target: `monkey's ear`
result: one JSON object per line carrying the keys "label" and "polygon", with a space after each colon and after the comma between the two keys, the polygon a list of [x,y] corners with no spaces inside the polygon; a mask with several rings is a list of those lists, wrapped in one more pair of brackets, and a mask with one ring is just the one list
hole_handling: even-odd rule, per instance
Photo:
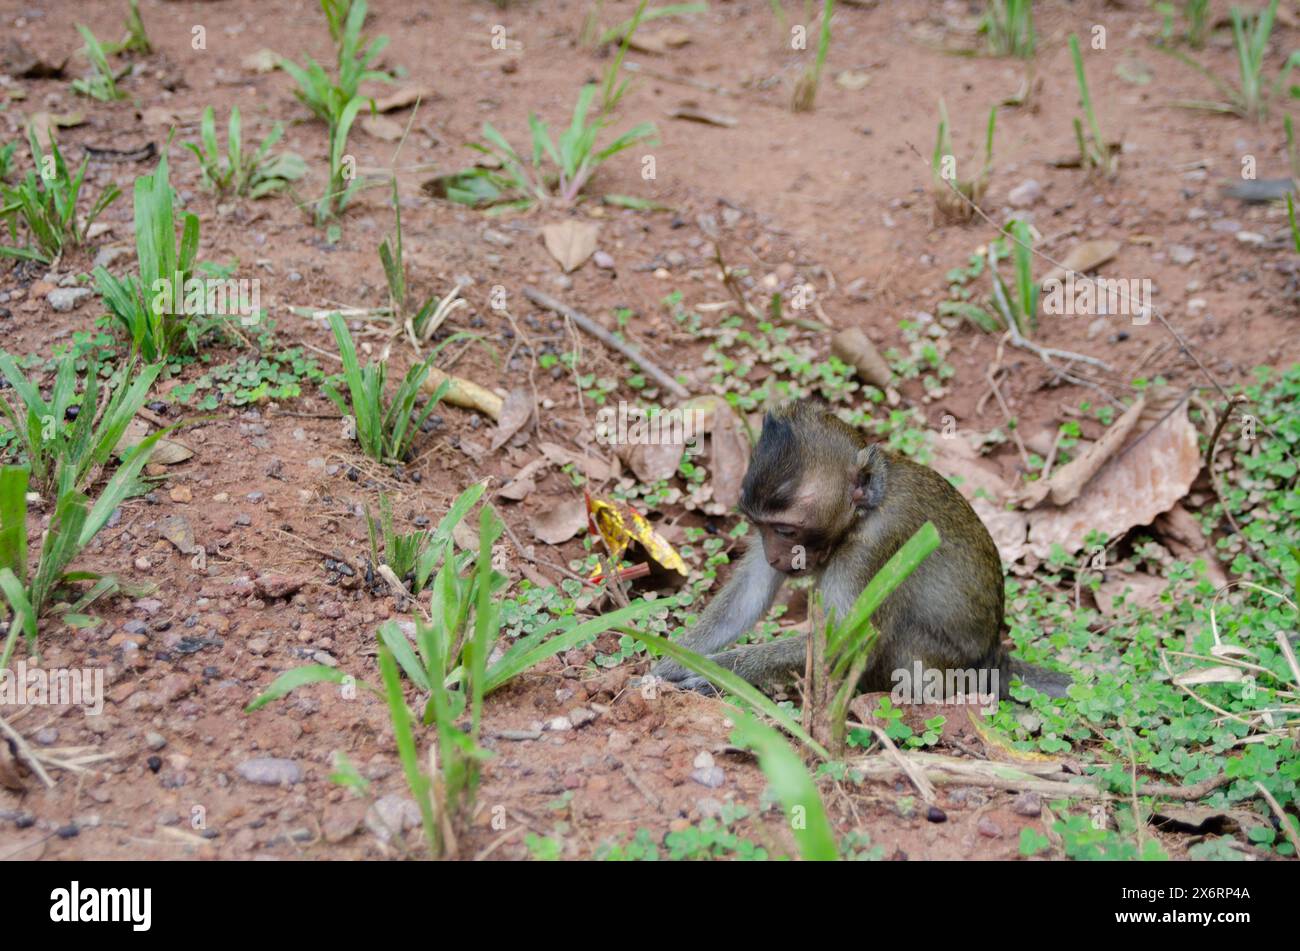
{"label": "monkey's ear", "polygon": [[860,513],[879,507],[885,496],[887,477],[887,466],[885,456],[878,444],[873,444],[859,451],[856,458],[857,471],[852,492],[852,504]]}

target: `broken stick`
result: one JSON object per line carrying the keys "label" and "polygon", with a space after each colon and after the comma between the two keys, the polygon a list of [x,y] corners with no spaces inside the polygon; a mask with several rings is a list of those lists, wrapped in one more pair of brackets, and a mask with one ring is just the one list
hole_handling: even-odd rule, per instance
{"label": "broken stick", "polygon": [[632,345],[619,340],[590,318],[547,294],[529,286],[525,286],[522,290],[525,297],[539,306],[566,317],[585,332],[621,354],[639,367],[660,386],[679,399],[688,399],[691,393]]}

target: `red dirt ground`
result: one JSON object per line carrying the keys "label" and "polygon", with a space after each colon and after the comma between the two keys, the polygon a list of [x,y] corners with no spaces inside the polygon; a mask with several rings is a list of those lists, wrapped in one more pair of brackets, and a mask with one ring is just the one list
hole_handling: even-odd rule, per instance
{"label": "red dirt ground", "polygon": [[[151,599],[103,602],[99,628],[76,632],[49,620],[40,637],[46,666],[105,666],[109,683],[103,717],[54,708],[4,711],[16,730],[110,755],[93,773],[58,772],[53,790],[0,791],[0,852],[56,858],[373,857],[398,854],[365,829],[362,805],[329,781],[333,752],[344,751],[382,794],[407,795],[385,707],[365,694],[351,702],[320,686],[248,716],[242,708],[284,670],[323,650],[344,670],[375,680],[374,629],[394,608],[354,583],[329,583],[325,554],[363,566],[368,545],[360,507],[391,491],[399,517],[438,516],[464,487],[488,475],[497,487],[550,440],[581,451],[590,426],[571,379],[538,373],[539,396],[554,402],[524,445],[486,453],[491,423],[463,409],[442,409],[445,426],[417,441],[418,486],[367,468],[339,431],[334,407],[312,391],[287,406],[225,412],[180,436],[196,453],[93,543],[82,563],[160,586]],[[450,329],[480,329],[508,352],[507,321],[486,304],[492,285],[507,287],[516,319],[531,318],[557,348],[569,347],[560,324],[524,302],[518,288],[533,283],[607,323],[615,306],[635,310],[629,333],[660,365],[703,384],[699,341],[682,333],[658,302],[677,289],[688,305],[727,299],[696,217],[718,216],[729,261],[788,286],[806,276],[836,327],[862,326],[880,346],[899,346],[898,321],[947,297],[945,274],[990,237],[987,225],[936,226],[928,187],[938,98],[946,99],[958,156],[976,154],[989,104],[1015,93],[1023,75],[1016,61],[944,55],[922,41],[966,3],[839,4],[830,61],[814,114],[790,113],[789,91],[805,60],[783,46],[767,2],[714,0],[708,13],[681,22],[692,42],[663,56],[629,55],[649,68],[732,94],[641,76],[619,110],[619,127],[650,118],[660,126],[656,180],[643,181],[630,154],[599,171],[591,192],[634,194],[674,207],[675,213],[635,213],[588,203],[575,215],[598,217],[615,270],[584,266],[563,283],[538,234],[558,211],[496,219],[425,196],[418,186],[430,173],[402,175],[407,254],[418,290],[443,294],[460,274],[474,279]],[[1056,256],[1081,237],[1123,240],[1118,273],[1152,278],[1160,305],[1224,384],[1294,358],[1295,254],[1235,241],[1235,229],[1272,235],[1285,226],[1276,209],[1242,208],[1216,190],[1253,153],[1265,178],[1286,174],[1279,122],[1258,125],[1168,107],[1210,93],[1195,72],[1148,48],[1160,20],[1144,3],[1039,3],[1038,83],[1031,107],[1000,111],[995,171],[984,204],[998,222],[1012,215],[1007,192],[1029,177],[1041,182],[1045,198],[1028,213]],[[462,857],[526,858],[525,833],[549,834],[564,821],[564,856],[582,857],[645,826],[656,839],[732,801],[756,810],[764,781],[753,760],[718,751],[726,782],[711,790],[690,779],[696,755],[726,746],[726,707],[711,699],[668,692],[648,702],[624,683],[632,668],[594,673],[591,648],[545,666],[490,699],[484,733],[497,755],[486,765],[477,822],[461,843]],[[59,134],[71,157],[84,145],[124,149],[167,140],[156,109],[176,114],[178,143],[195,138],[202,107],[239,105],[258,138],[278,119],[287,125],[285,144],[309,159],[308,196],[323,188],[324,130],[295,98],[286,73],[253,73],[240,62],[258,49],[327,60],[330,40],[315,2],[141,2],[156,53],[123,85],[131,99],[109,105],[74,96],[65,80],[13,80],[0,122],[4,142],[16,139],[29,113],[85,111],[87,123]],[[440,173],[466,166],[485,118],[520,143],[531,110],[562,124],[582,83],[599,77],[608,60],[575,44],[587,3],[374,0],[366,32],[392,37],[383,61],[437,90],[421,107],[396,164],[429,163]],[[345,217],[336,247],[283,197],[219,208],[188,152],[172,147],[172,182],[203,223],[201,256],[257,275],[280,341],[334,351],[327,326],[293,315],[288,308],[387,303],[376,245],[392,226],[384,189],[366,191]],[[1012,811],[1012,792],[942,789],[943,823],[906,811],[907,783],[836,787],[827,800],[840,830],[863,829],[889,858],[1015,858],[1020,826],[1044,822]],[[1204,382],[1158,323],[1089,338],[1087,318],[1045,323],[1042,342],[1111,360],[1122,378],[1162,375],[1177,385]],[[1106,128],[1125,142],[1118,180],[1103,184],[1046,160],[1070,152],[1077,94],[1064,37],[1104,23],[1109,50],[1087,54],[1093,93]],[[97,300],[60,315],[46,305],[41,270],[0,268],[0,343],[13,354],[47,353],[98,314]],[[51,61],[79,47],[75,21],[115,39],[125,5],[0,1],[0,34]],[[978,431],[1005,424],[995,401],[976,411],[998,340],[965,326],[951,335],[956,376],[944,396],[922,405],[919,384],[902,387],[904,402]],[[1032,355],[1009,351],[1004,392],[1026,435],[1055,427],[1088,391],[1058,384]],[[130,184],[148,165],[92,164],[91,192],[114,180],[129,193],[104,216],[114,228],[96,244],[132,246]],[[568,475],[550,469],[526,502],[497,504],[516,537],[530,542],[529,517],[573,495]],[[454,370],[504,394],[527,373],[469,347]],[[258,755],[295,759],[304,776],[290,788],[250,785],[235,767]],[[157,533],[160,519],[183,515],[211,556],[203,574]],[[590,703],[597,716],[588,726],[523,742],[496,738]],[[793,847],[777,813],[736,827],[775,854]],[[739,120],[731,129],[669,119],[666,113],[686,99]],[[354,129],[351,148],[363,168],[392,163],[395,146]],[[248,579],[267,572],[303,581],[289,600],[259,600]],[[620,378],[622,361],[584,338],[582,370]],[[582,548],[573,541],[528,568],[552,579]],[[1133,86],[1115,74],[1127,58],[1151,68],[1151,83]],[[90,270],[94,246],[60,261],[57,276]],[[1231,52],[1216,43],[1202,55],[1220,75],[1233,74]],[[124,622],[144,620],[143,648],[123,651]],[[870,84],[852,92],[831,80],[843,70],[866,71]],[[220,640],[192,654],[177,651],[182,637],[207,632]],[[605,4],[607,26],[631,14],[628,0]],[[1191,267],[1170,261],[1171,244],[1195,249]],[[510,49],[492,48],[492,25],[506,25]],[[1290,49],[1298,30],[1287,20],[1274,44]],[[1006,446],[994,459],[1010,475],[1017,458]],[[207,50],[190,48],[194,26],[206,27]],[[509,246],[483,239],[485,227],[509,238]]]}

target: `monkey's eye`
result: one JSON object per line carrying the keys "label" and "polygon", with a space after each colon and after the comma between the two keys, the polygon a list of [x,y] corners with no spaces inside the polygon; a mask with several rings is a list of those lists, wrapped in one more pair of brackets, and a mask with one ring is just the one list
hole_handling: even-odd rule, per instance
{"label": "monkey's eye", "polygon": [[795,527],[786,525],[775,525],[770,527],[776,534],[784,538],[794,538],[797,534],[797,530]]}

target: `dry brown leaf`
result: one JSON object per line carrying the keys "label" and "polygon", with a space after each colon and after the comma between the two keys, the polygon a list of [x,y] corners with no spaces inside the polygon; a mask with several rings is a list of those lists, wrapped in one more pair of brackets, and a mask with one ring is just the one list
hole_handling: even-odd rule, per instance
{"label": "dry brown leaf", "polygon": [[699,435],[710,435],[710,486],[714,503],[723,511],[731,510],[739,501],[741,483],[749,462],[751,447],[744,422],[724,399],[715,395],[702,395],[681,403],[677,410],[694,418],[692,429],[698,442]]}
{"label": "dry brown leaf", "polygon": [[682,454],[689,444],[698,445],[698,439],[704,433],[695,426],[696,417],[682,406],[653,417],[641,410],[600,423],[598,431],[600,441],[610,445],[619,459],[626,464],[641,482],[650,483],[671,478],[677,472]]}
{"label": "dry brown leaf", "polygon": [[980,496],[970,500],[971,506],[989,531],[1004,564],[1013,564],[1024,556],[1029,523],[1027,515],[1021,511],[1008,509]]}
{"label": "dry brown leaf", "polygon": [[1250,675],[1241,668],[1234,666],[1217,666],[1205,668],[1198,668],[1176,676],[1173,681],[1176,685],[1191,686],[1218,683],[1233,684],[1245,682]]}
{"label": "dry brown leaf", "polygon": [[684,442],[670,442],[661,440],[656,442],[618,443],[615,447],[616,453],[642,483],[651,483],[672,478],[678,469],[685,446]]}
{"label": "dry brown leaf", "polygon": [[587,508],[583,499],[567,499],[545,508],[534,514],[530,521],[530,530],[539,541],[551,545],[557,545],[572,539],[587,526]]}
{"label": "dry brown leaf", "polygon": [[375,100],[375,111],[382,113],[397,110],[414,104],[418,101],[427,101],[435,97],[435,89],[430,85],[416,85],[404,86],[386,96]]}
{"label": "dry brown leaf", "polygon": [[711,433],[710,456],[710,471],[714,500],[730,512],[740,501],[742,482],[749,463],[751,447],[741,422],[729,406],[724,404],[715,414]]}
{"label": "dry brown leaf", "polygon": [[1185,400],[1160,425],[1152,427],[1180,394],[1150,394],[1146,411],[1128,445],[1090,480],[1080,495],[1066,507],[1042,506],[1029,513],[1030,529],[1028,549],[1041,558],[1048,558],[1055,543],[1071,554],[1080,550],[1089,531],[1097,529],[1114,538],[1136,525],[1146,525],[1185,496],[1201,468],[1196,430],[1190,421]]}
{"label": "dry brown leaf", "polygon": [[453,526],[452,537],[457,547],[464,551],[478,552],[479,548],[479,534],[466,519]]}
{"label": "dry brown leaf", "polygon": [[481,465],[482,461],[488,450],[486,446],[480,442],[462,436],[456,443],[456,448],[468,457],[474,461],[476,465]]}
{"label": "dry brown leaf", "polygon": [[710,125],[728,128],[738,126],[738,119],[728,115],[706,111],[700,108],[694,101],[684,101],[675,108],[667,112],[668,117]]}
{"label": "dry brown leaf", "polygon": [[662,55],[673,49],[679,48],[691,42],[691,35],[686,31],[679,28],[666,28],[654,33],[635,33],[628,42],[628,47],[639,52]]}
{"label": "dry brown leaf", "polygon": [[552,442],[542,442],[539,447],[543,453],[551,462],[560,467],[571,464],[589,479],[599,482],[607,480],[611,475],[609,465],[603,460],[596,457],[580,455]]}
{"label": "dry brown leaf", "polygon": [[1031,484],[1020,496],[1024,508],[1034,508],[1048,497],[1055,505],[1066,505],[1079,496],[1085,486],[1128,440],[1146,409],[1146,397],[1142,394],[1125,413],[1108,428],[1101,438],[1091,445],[1080,455],[1055,471],[1048,480]]}
{"label": "dry brown leaf", "polygon": [[999,473],[990,467],[972,446],[972,432],[963,430],[953,430],[948,437],[931,430],[927,436],[932,455],[930,466],[946,477],[959,479],[954,486],[970,502],[980,493],[995,503],[1005,500],[1010,491]]}
{"label": "dry brown leaf", "polygon": [[170,542],[184,555],[194,554],[197,550],[194,533],[189,521],[183,516],[174,515],[162,518],[158,524],[158,532],[160,536]]}
{"label": "dry brown leaf", "polygon": [[526,498],[536,489],[534,478],[536,474],[550,465],[550,460],[543,458],[538,458],[528,463],[516,473],[509,482],[497,492],[500,497],[513,501],[521,501]]}
{"label": "dry brown leaf", "polygon": [[587,261],[595,251],[600,226],[594,223],[569,219],[564,221],[543,226],[542,233],[546,248],[566,273],[574,271]]}
{"label": "dry brown leaf", "polygon": [[1206,539],[1198,522],[1181,504],[1176,504],[1173,508],[1157,517],[1154,527],[1163,538],[1173,555],[1181,561],[1190,562],[1200,559],[1205,562],[1207,579],[1218,589],[1228,583],[1228,578],[1211,543]]}
{"label": "dry brown leaf", "polygon": [[[157,442],[149,460],[150,464],[171,465],[186,461],[194,456],[194,452],[187,446],[177,441],[163,438]],[[144,421],[138,418],[132,418],[114,450],[115,454],[119,455],[127,449],[135,446],[149,436],[152,430]]]}
{"label": "dry brown leaf", "polygon": [[1119,241],[1106,239],[1084,241],[1074,246],[1062,261],[1062,266],[1055,268],[1044,277],[1041,283],[1045,285],[1050,281],[1063,280],[1068,272],[1086,273],[1109,261],[1117,255],[1122,245]]}
{"label": "dry brown leaf", "polygon": [[382,115],[367,115],[360,120],[360,126],[368,135],[381,141],[390,142],[398,142],[402,137],[405,130],[401,123]]}
{"label": "dry brown leaf", "polygon": [[492,439],[490,448],[494,451],[498,450],[518,432],[528,424],[533,415],[534,403],[530,391],[523,387],[516,387],[508,395],[503,403],[497,429]]}

